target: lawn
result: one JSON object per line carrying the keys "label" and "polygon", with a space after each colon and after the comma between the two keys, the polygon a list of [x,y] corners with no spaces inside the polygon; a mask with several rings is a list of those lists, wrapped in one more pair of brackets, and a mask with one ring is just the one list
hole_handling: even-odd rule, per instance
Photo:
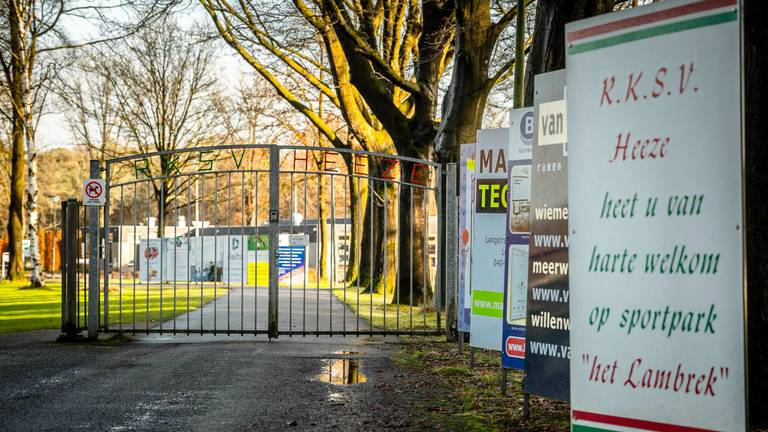
{"label": "lawn", "polygon": [[[333,288],[333,293],[340,301],[345,302],[352,311],[371,323],[374,328],[381,330],[393,330],[408,331],[437,330],[437,316],[434,306],[423,307],[414,305],[412,311],[409,304],[401,305],[389,303],[385,304],[384,294],[358,294],[356,287],[348,287],[346,290],[342,288]],[[391,296],[388,296],[387,301],[391,301]]]}
{"label": "lawn", "polygon": [[[27,283],[0,282],[0,333],[32,330],[61,328],[61,283],[57,281],[49,281],[44,288],[29,288]],[[124,281],[122,296],[122,317],[123,325],[132,325],[135,305],[137,327],[146,322],[159,322],[161,315],[161,291],[162,291],[162,320],[173,319],[173,285],[164,285],[162,289],[158,285],[150,286],[149,296],[145,285],[137,286],[135,298],[132,289],[127,289],[127,282]],[[189,309],[193,310],[215,298],[213,286],[204,286],[201,298],[199,285],[191,295],[189,301]],[[120,317],[117,312],[120,295],[115,289],[118,285],[117,281],[110,281],[110,327],[117,328]],[[177,316],[187,311],[186,289],[183,293],[179,292],[176,303]],[[81,290],[80,306],[84,311],[86,292]],[[224,295],[226,290],[219,288],[217,294]]]}

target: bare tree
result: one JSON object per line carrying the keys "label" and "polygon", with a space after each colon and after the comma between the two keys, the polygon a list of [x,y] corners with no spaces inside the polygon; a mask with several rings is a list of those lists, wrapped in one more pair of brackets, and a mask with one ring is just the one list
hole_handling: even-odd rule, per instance
{"label": "bare tree", "polygon": [[[98,64],[98,73],[111,87],[116,105],[115,119],[127,144],[139,152],[148,153],[210,145],[226,138],[224,129],[218,127],[220,118],[214,107],[212,96],[216,89],[216,79],[212,67],[214,46],[209,41],[202,41],[183,29],[171,18],[150,29],[144,29],[101,55],[106,59]],[[165,154],[147,161],[140,171],[149,176],[160,179],[151,181],[159,218],[158,230],[161,237],[166,217],[171,210],[172,196],[169,192],[174,184],[173,174],[189,163],[190,155]]]}
{"label": "bare tree", "polygon": [[8,230],[11,256],[8,277],[13,280],[25,280],[21,247],[25,218],[31,246],[32,264],[32,285],[39,286],[43,284],[37,230],[37,148],[35,142],[35,125],[39,118],[34,108],[44,104],[36,96],[47,94],[47,83],[51,77],[48,72],[56,69],[53,62],[47,62],[40,58],[56,52],[119,39],[152,21],[159,14],[163,14],[173,2],[168,3],[158,0],[151,0],[147,8],[126,29],[113,21],[102,38],[74,43],[60,27],[66,17],[95,20],[92,22],[105,22],[104,10],[127,10],[143,3],[139,0],[102,4],[78,3],[74,4],[57,0],[9,0],[0,4],[0,65],[10,101],[11,143],[11,181]]}
{"label": "bare tree", "polygon": [[62,79],[57,82],[56,90],[61,101],[64,115],[76,145],[82,147],[90,159],[104,160],[124,154],[127,150],[125,143],[121,141],[122,125],[110,70],[101,57],[93,50],[83,50],[84,58]]}
{"label": "bare tree", "polygon": [[[318,106],[293,93],[272,65],[276,63],[292,72],[292,76],[315,88],[343,116],[356,143],[367,150],[429,159],[436,130],[437,85],[452,57],[453,1],[405,1],[372,3],[364,1],[341,2],[332,0],[295,1],[290,5],[277,6],[267,2],[238,2],[226,0],[200,0],[223,39],[275,88],[276,92],[321,131],[334,147],[348,146],[318,113]],[[389,200],[396,189],[377,183],[368,200],[375,210],[372,215],[378,222],[373,224],[380,232],[374,236],[381,239],[386,230],[390,234],[413,226],[415,244],[402,244],[399,276],[407,286],[413,277],[415,300],[423,299],[432,287],[423,283],[427,269],[416,259],[412,273],[408,267],[412,250],[422,250],[422,234],[426,227],[422,206],[414,206],[413,214],[409,213],[411,194],[400,194],[399,214],[384,211],[383,200]],[[382,265],[376,265],[369,284],[379,289],[388,289],[395,281],[383,280]],[[389,259],[397,247],[370,238],[376,246],[375,258]],[[386,161],[373,159],[369,160],[371,176],[379,176],[386,168]],[[327,64],[307,56],[307,46],[326,52]],[[404,163],[400,171],[407,181],[414,171],[410,163]],[[418,203],[422,199],[418,191],[412,196]],[[399,301],[408,301],[407,294],[402,292]],[[387,235],[388,241],[397,240],[397,235]],[[367,272],[361,266],[361,276]]]}

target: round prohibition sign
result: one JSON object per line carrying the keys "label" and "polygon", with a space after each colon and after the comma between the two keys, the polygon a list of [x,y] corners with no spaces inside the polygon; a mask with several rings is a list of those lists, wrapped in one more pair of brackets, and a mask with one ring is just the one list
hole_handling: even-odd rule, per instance
{"label": "round prohibition sign", "polygon": [[92,199],[99,199],[103,192],[103,189],[100,183],[94,181],[87,183],[85,188],[85,192],[88,197]]}

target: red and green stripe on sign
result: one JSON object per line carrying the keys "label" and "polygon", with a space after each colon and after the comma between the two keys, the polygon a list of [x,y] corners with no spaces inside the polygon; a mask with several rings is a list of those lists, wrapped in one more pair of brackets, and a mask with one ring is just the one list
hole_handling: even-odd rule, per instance
{"label": "red and green stripe on sign", "polygon": [[[572,428],[572,432],[615,432],[618,430],[609,427],[621,427],[654,432],[714,432],[712,430],[652,421],[595,413],[576,410],[572,410],[572,417],[573,421]],[[594,426],[574,423],[578,421],[594,423],[600,424],[600,426]]]}
{"label": "red and green stripe on sign", "polygon": [[[569,32],[567,36],[568,48],[568,54],[572,55],[663,35],[735,21],[739,18],[736,8],[737,0],[702,0],[702,1],[631,17]],[[712,13],[691,17],[689,16],[708,12]],[[635,27],[651,25],[635,30],[630,30]]]}

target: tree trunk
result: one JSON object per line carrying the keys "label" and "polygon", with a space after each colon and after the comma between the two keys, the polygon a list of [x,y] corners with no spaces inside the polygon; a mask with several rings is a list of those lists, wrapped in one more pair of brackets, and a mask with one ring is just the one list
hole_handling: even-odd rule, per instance
{"label": "tree trunk", "polygon": [[363,214],[365,215],[368,192],[368,187],[367,182],[358,177],[353,177],[354,171],[354,164],[351,155],[344,153],[344,159],[347,167],[347,171],[350,175],[348,179],[350,227],[348,264],[344,280],[349,285],[355,284],[359,275],[359,268],[360,262],[363,256],[361,248]]}
{"label": "tree trunk", "polygon": [[[27,114],[26,136],[27,146],[26,152],[27,160],[26,199],[25,207],[26,211],[27,232],[30,245],[29,249],[31,264],[31,272],[30,281],[32,287],[40,287],[44,285],[42,266],[42,262],[40,254],[39,222],[38,201],[37,170],[37,152],[33,129],[31,128],[32,120],[30,117],[31,109],[30,105],[27,100],[25,107]],[[27,92],[27,99],[30,93]]]}
{"label": "tree trunk", "polygon": [[571,1],[551,0],[539,0],[537,4],[533,41],[526,65],[525,76],[525,106],[533,105],[534,85],[534,76],[542,73],[565,68],[565,24],[572,21],[578,20],[612,11],[615,3],[613,0],[575,0]]}
{"label": "tree trunk", "polygon": [[21,42],[22,36],[19,19],[19,12],[16,8],[17,1],[9,0],[9,7],[11,62],[11,81],[9,88],[10,98],[12,103],[11,172],[10,198],[8,228],[10,260],[8,276],[9,280],[18,281],[25,280],[22,249],[22,243],[24,227],[23,202],[24,198],[26,166],[25,155],[25,140],[24,129],[25,123],[23,78],[25,70],[23,61],[24,55]]}
{"label": "tree trunk", "polygon": [[318,258],[317,278],[325,281],[329,280],[330,271],[329,270],[329,259],[328,259],[330,239],[330,232],[327,221],[329,217],[329,205],[327,202],[328,192],[325,183],[325,175],[321,174],[318,177],[318,193],[317,197],[318,201],[318,244],[320,251]]}
{"label": "tree trunk", "polygon": [[482,119],[490,87],[487,83],[490,51],[489,49],[490,7],[488,0],[457,1],[456,12],[456,57],[454,61],[452,79],[443,103],[443,119],[438,130],[435,145],[438,160],[445,163],[458,161],[460,144],[476,142],[476,130],[482,127]]}
{"label": "tree trunk", "polygon": [[765,102],[768,98],[768,32],[763,19],[768,11],[765,2],[742,2],[744,21],[744,37],[745,117],[745,158],[746,240],[748,321],[747,325],[749,402],[750,424],[757,427],[768,427],[768,389],[764,384],[768,382],[768,327],[768,267],[764,258],[768,252],[768,209],[765,199],[765,191],[768,187],[768,152],[765,143],[768,138],[768,107]]}
{"label": "tree trunk", "polygon": [[[412,186],[404,186],[399,197],[400,261],[398,274],[399,286],[399,295],[396,301],[401,304],[412,304],[416,305],[427,302],[432,292],[431,280],[429,270],[429,251],[426,239],[427,233],[427,194],[424,189]],[[423,176],[418,175],[419,169],[415,170],[416,175],[411,176],[414,172],[414,164],[410,162],[401,162],[401,177],[405,183],[425,184],[427,179]]]}
{"label": "tree trunk", "polygon": [[[377,292],[382,293],[385,286],[394,282],[392,278],[396,271],[396,260],[394,254],[397,236],[396,217],[393,206],[393,194],[394,187],[390,184],[385,187],[384,182],[370,178],[382,178],[388,166],[380,157],[370,157],[369,161],[369,179],[363,179],[362,183],[368,183],[365,187],[368,191],[363,220],[363,231],[361,235],[361,248],[359,276],[360,287],[364,287],[363,293]],[[384,243],[384,235],[387,231],[387,241],[388,247]],[[386,215],[384,201],[387,196]],[[385,281],[384,275],[385,269],[387,274],[387,281]]]}
{"label": "tree trunk", "polygon": [[388,303],[397,301],[394,297],[395,292],[397,273],[398,219],[397,204],[398,200],[397,191],[397,187],[393,184],[388,182],[380,187],[383,195],[379,196],[377,201],[381,207],[380,215],[383,217],[384,223],[378,224],[382,226],[377,230],[380,236],[378,240],[381,244],[382,251],[376,257],[375,268],[380,270],[374,273],[373,283],[374,292],[379,293],[386,293],[386,300]]}

